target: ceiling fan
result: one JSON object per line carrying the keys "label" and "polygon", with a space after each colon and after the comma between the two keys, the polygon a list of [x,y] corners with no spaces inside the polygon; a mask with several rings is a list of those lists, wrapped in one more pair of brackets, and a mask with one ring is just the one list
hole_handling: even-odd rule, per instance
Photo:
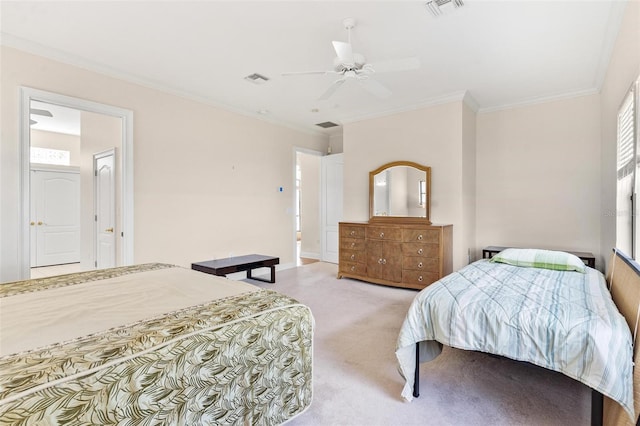
{"label": "ceiling fan", "polygon": [[405,58],[373,64],[367,63],[365,57],[358,53],[353,52],[351,41],[351,31],[355,26],[355,18],[345,18],[343,24],[348,33],[349,42],[333,41],[333,46],[337,56],[334,60],[334,66],[333,70],[322,71],[288,72],[282,73],[283,76],[311,75],[315,74],[318,75],[335,74],[340,75],[318,99],[325,100],[332,96],[347,80],[354,80],[367,91],[380,98],[389,98],[392,93],[387,87],[370,77],[375,73],[389,72],[411,70],[416,69],[420,67],[420,62],[418,58],[414,57]]}
{"label": "ceiling fan", "polygon": [[[53,117],[52,113],[50,111],[42,109],[30,108],[30,115],[39,115],[47,117]],[[33,125],[38,123],[37,121],[30,117],[30,125]]]}

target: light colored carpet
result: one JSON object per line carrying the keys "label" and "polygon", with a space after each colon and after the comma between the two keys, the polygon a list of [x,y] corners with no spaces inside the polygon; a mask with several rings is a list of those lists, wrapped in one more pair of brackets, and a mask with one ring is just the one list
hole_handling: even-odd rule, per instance
{"label": "light colored carpet", "polygon": [[404,380],[399,375],[394,351],[399,330],[416,291],[369,284],[349,279],[336,279],[337,265],[318,262],[277,273],[275,285],[251,280],[247,282],[284,293],[309,306],[315,318],[314,351],[314,396],[310,408],[286,424],[294,425],[586,425],[590,423],[590,392],[589,388],[565,376],[529,364],[446,347],[436,360],[421,365],[421,396],[408,403],[400,395]]}

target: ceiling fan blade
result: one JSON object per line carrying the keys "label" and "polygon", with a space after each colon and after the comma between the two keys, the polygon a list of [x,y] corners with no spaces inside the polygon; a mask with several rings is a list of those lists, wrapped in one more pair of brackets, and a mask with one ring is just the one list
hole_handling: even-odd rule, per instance
{"label": "ceiling fan blade", "polygon": [[39,115],[49,117],[53,117],[52,113],[50,111],[42,109],[31,108],[30,110],[30,114]]}
{"label": "ceiling fan blade", "polygon": [[301,72],[285,72],[280,74],[283,76],[287,76],[306,75],[323,75],[331,73],[333,73],[333,71],[305,71]]}
{"label": "ceiling fan blade", "polygon": [[336,53],[342,64],[351,65],[355,63],[352,47],[350,43],[348,43],[337,41],[333,41],[333,46]]}
{"label": "ceiling fan blade", "polygon": [[319,100],[325,100],[332,96],[335,92],[345,81],[345,79],[339,79],[334,82],[318,99]]}
{"label": "ceiling fan blade", "polygon": [[387,98],[391,96],[392,92],[380,83],[370,78],[362,78],[357,80],[360,85],[365,89],[374,95],[380,98]]}
{"label": "ceiling fan blade", "polygon": [[412,70],[420,68],[421,64],[419,59],[416,57],[408,57],[394,60],[385,61],[377,63],[371,64],[370,65],[376,73],[390,72]]}

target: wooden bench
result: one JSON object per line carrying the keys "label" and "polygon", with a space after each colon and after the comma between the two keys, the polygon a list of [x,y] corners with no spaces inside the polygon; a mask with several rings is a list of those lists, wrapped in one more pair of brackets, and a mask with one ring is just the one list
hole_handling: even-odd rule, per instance
{"label": "wooden bench", "polygon": [[[218,276],[225,276],[231,273],[246,271],[246,278],[271,283],[275,283],[275,265],[279,264],[279,258],[275,257],[255,254],[250,255],[239,256],[220,259],[197,262],[191,264],[191,269]],[[252,270],[269,266],[271,274],[269,280],[252,276]]]}

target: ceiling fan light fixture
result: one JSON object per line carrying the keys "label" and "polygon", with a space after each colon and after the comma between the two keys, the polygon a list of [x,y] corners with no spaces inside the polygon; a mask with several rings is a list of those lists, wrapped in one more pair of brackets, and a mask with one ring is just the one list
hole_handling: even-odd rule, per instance
{"label": "ceiling fan light fixture", "polygon": [[464,6],[463,0],[430,0],[425,3],[425,6],[430,13],[435,17],[439,16],[450,11]]}

